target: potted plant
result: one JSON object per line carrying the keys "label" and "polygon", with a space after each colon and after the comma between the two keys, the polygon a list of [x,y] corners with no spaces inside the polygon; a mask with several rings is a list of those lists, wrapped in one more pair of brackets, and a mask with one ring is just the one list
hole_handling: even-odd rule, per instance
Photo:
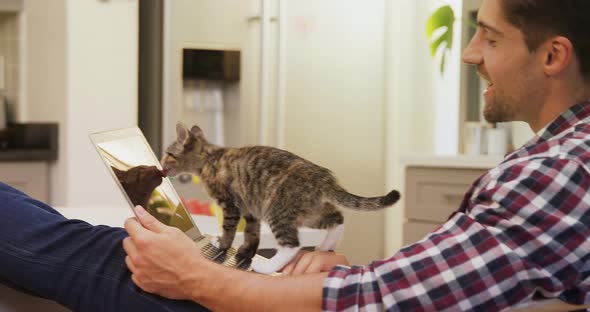
{"label": "potted plant", "polygon": [[[451,49],[453,42],[453,29],[456,18],[453,10],[450,5],[444,5],[434,11],[427,21],[427,28],[426,26],[427,38],[429,39],[430,43],[431,56],[434,58],[440,48],[443,48],[440,64],[440,72],[443,73],[445,68],[445,59],[446,55]],[[436,37],[432,37],[436,34]]]}

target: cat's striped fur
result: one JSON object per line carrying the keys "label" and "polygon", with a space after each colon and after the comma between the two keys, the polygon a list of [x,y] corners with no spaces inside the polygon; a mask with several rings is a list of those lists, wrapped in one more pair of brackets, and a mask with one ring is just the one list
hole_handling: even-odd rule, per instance
{"label": "cat's striped fur", "polygon": [[338,207],[369,211],[385,208],[397,202],[401,195],[395,190],[385,196],[368,198],[350,194],[340,186],[330,171],[287,151],[265,146],[256,146],[237,148],[224,148],[208,143],[199,127],[195,126],[188,130],[183,124],[177,124],[178,140],[168,147],[162,161],[163,168],[168,174],[173,176],[183,172],[187,172],[199,175],[209,195],[217,201],[224,211],[223,234],[219,241],[220,248],[226,249],[231,246],[240,217],[244,217],[246,221],[245,242],[238,251],[241,256],[252,257],[256,251],[259,242],[260,220],[267,222],[279,245],[292,248],[299,248],[298,228],[304,226],[319,229],[330,229],[343,224],[343,217]]}

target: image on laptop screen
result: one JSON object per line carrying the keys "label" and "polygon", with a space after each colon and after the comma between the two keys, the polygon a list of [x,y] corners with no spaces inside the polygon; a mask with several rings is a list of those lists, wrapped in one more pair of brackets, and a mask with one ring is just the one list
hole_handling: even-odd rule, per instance
{"label": "image on laptop screen", "polygon": [[139,128],[128,128],[92,134],[90,136],[99,154],[112,175],[118,183],[131,207],[141,205],[152,215],[164,224],[176,227],[186,232],[193,230],[198,231],[192,219],[185,208],[181,200],[168,179],[164,175],[160,164]]}
{"label": "image on laptop screen", "polygon": [[[197,243],[204,256],[225,266],[246,270],[250,270],[251,259],[240,258],[237,254],[237,250],[233,247],[225,251],[220,250],[211,244],[211,235],[202,235],[171,183],[162,171],[159,161],[139,128],[138,127],[114,130],[91,134],[90,137],[95,147],[110,173],[131,207],[141,205],[152,215],[163,223],[180,229],[188,236]],[[255,255],[254,258],[264,260],[260,255]]]}

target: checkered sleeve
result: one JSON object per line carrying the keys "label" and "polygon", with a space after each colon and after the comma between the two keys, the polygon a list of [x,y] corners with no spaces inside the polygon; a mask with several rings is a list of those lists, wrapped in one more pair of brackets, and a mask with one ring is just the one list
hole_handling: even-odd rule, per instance
{"label": "checkered sleeve", "polygon": [[587,295],[590,284],[590,208],[590,198],[587,193],[590,186],[590,177],[584,166],[572,160],[547,158],[518,163],[496,172],[476,190],[469,199],[469,210],[454,213],[445,224],[419,242],[405,247],[390,258],[364,266],[336,266],[325,280],[323,294],[323,309],[327,311],[387,310],[394,311],[498,311],[536,296],[561,299],[571,303],[588,304],[590,300]]}

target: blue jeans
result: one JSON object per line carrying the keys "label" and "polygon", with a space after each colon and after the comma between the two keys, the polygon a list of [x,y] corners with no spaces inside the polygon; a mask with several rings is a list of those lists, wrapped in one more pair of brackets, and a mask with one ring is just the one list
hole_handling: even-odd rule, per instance
{"label": "blue jeans", "polygon": [[124,229],[104,226],[94,226],[79,220],[69,220],[47,205],[31,198],[25,194],[0,182],[0,283],[24,292],[55,301],[74,311],[206,311],[203,307],[191,301],[171,300],[147,293],[136,287],[130,278],[131,274],[124,261],[126,255],[122,247],[122,240],[128,235]]}

